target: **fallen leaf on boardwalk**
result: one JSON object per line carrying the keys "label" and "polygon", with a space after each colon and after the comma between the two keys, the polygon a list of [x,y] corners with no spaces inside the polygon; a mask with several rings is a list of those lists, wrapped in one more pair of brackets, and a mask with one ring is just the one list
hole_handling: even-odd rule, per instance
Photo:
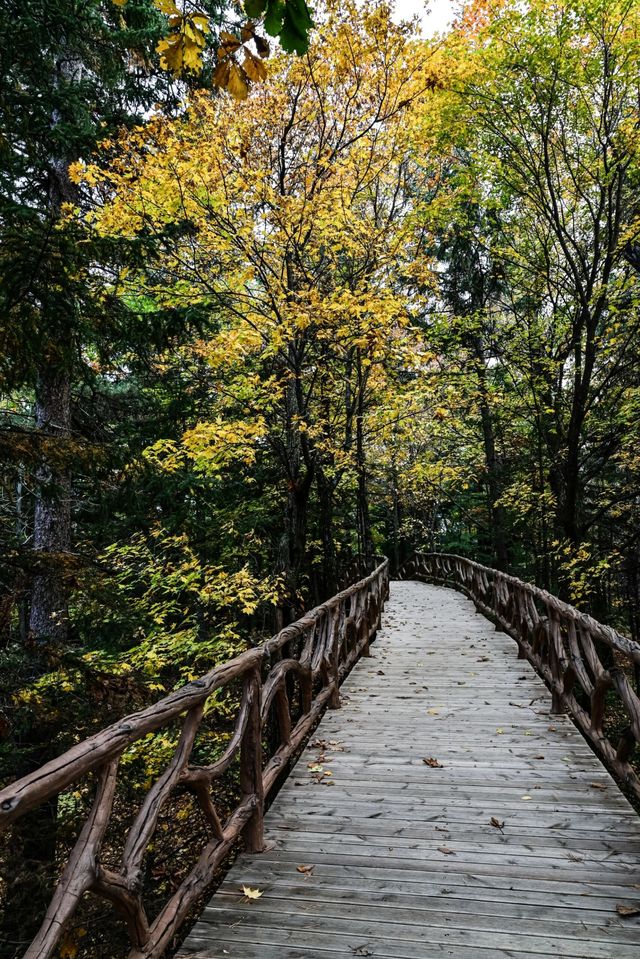
{"label": "fallen leaf on boardwalk", "polygon": [[384,671],[380,670],[378,670],[377,673],[377,675],[385,675]]}
{"label": "fallen leaf on boardwalk", "polygon": [[490,825],[498,829],[503,833],[505,822],[499,820],[495,817],[490,818]]}
{"label": "fallen leaf on boardwalk", "polygon": [[316,763],[310,763],[309,762],[308,767],[311,772],[323,772],[323,766]]}
{"label": "fallen leaf on boardwalk", "polygon": [[429,708],[428,710],[427,708],[427,713],[431,715],[438,715],[440,711],[439,709],[435,708]]}
{"label": "fallen leaf on boardwalk", "polygon": [[640,904],[627,904],[621,903],[616,906],[616,912],[620,915],[624,917],[628,917],[640,915]]}
{"label": "fallen leaf on boardwalk", "polygon": [[541,754],[535,756],[534,759],[538,760],[542,760],[546,757],[545,756]]}
{"label": "fallen leaf on boardwalk", "polygon": [[533,798],[529,795],[525,795],[520,798],[524,801],[532,800],[531,799]]}
{"label": "fallen leaf on boardwalk", "polygon": [[445,826],[437,826],[434,828],[438,831],[445,832],[449,833],[449,827]]}
{"label": "fallen leaf on boardwalk", "polygon": [[249,887],[250,886],[242,885],[242,891],[245,897],[249,900],[255,900],[263,896],[263,891]]}
{"label": "fallen leaf on boardwalk", "polygon": [[443,768],[442,764],[436,759],[432,757],[423,758],[423,763],[432,768]]}
{"label": "fallen leaf on boardwalk", "polygon": [[554,732],[557,731],[557,727],[556,727],[552,725],[548,726],[548,731]]}
{"label": "fallen leaf on boardwalk", "polygon": [[568,858],[570,860],[574,862],[581,862],[583,861],[583,857],[576,855],[572,853],[569,853]]}
{"label": "fallen leaf on boardwalk", "polygon": [[502,728],[497,728],[496,730],[496,734],[502,734],[504,733],[504,729]]}
{"label": "fallen leaf on boardwalk", "polygon": [[444,846],[442,847],[438,847],[438,851],[439,851],[445,855],[455,855],[456,853],[451,849],[448,847]]}
{"label": "fallen leaf on boardwalk", "polygon": [[608,785],[595,782],[592,782],[589,784],[591,788],[603,790],[607,790],[607,786]]}
{"label": "fallen leaf on boardwalk", "polygon": [[301,864],[296,867],[298,872],[308,875],[312,873],[315,867],[314,865]]}
{"label": "fallen leaf on boardwalk", "polygon": [[357,956],[365,956],[363,957],[374,955],[364,944],[359,946],[351,947],[352,953]]}

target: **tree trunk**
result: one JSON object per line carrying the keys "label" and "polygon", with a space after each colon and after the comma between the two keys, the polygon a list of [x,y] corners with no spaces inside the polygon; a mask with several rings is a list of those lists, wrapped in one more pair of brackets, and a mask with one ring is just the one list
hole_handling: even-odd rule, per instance
{"label": "tree trunk", "polygon": [[[35,508],[33,545],[36,556],[36,573],[33,580],[29,628],[32,640],[37,643],[65,643],[68,638],[68,611],[65,581],[65,557],[71,552],[71,472],[65,461],[64,441],[70,437],[71,417],[71,386],[69,372],[54,366],[41,370],[36,395],[36,422],[43,446],[43,456],[36,473],[37,491]],[[47,455],[45,444],[52,440],[58,448],[52,457]]]}
{"label": "tree trunk", "polygon": [[472,343],[476,357],[476,368],[479,384],[481,421],[486,471],[486,489],[488,512],[490,527],[489,535],[494,563],[498,569],[507,571],[509,565],[509,557],[505,527],[505,518],[504,509],[497,504],[502,492],[502,484],[500,476],[500,466],[496,450],[495,432],[488,391],[484,352],[480,338],[476,337]]}
{"label": "tree trunk", "polygon": [[323,470],[320,466],[317,470],[317,481],[319,512],[319,529],[322,548],[322,576],[320,601],[326,600],[337,592],[338,586],[337,561],[334,534],[334,517],[333,490],[332,485],[326,476]]}
{"label": "tree trunk", "polygon": [[357,485],[357,526],[359,535],[361,555],[367,569],[372,568],[374,560],[374,551],[369,510],[367,468],[364,435],[364,407],[365,377],[363,373],[360,357],[358,357],[358,391],[356,421],[356,455]]}

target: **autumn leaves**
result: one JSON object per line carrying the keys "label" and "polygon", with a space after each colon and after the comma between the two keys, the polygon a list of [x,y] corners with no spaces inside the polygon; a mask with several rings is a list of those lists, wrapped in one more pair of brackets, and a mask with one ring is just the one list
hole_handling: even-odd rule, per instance
{"label": "autumn leaves", "polygon": [[[270,45],[259,29],[278,39],[283,50],[291,53],[304,54],[309,47],[309,32],[314,25],[306,0],[246,0],[243,11],[248,19],[241,19],[234,32],[222,28],[216,37],[212,37],[211,15],[201,5],[183,2],[179,5],[173,0],[154,0],[155,5],[167,19],[168,32],[157,45],[161,66],[177,78],[197,75],[203,70],[206,48],[210,40],[215,43],[217,63],[212,74],[212,82],[216,87],[227,90],[235,99],[246,99],[251,84],[265,79],[268,71],[263,61],[270,55]],[[124,6],[127,0],[113,0],[119,6]]]}

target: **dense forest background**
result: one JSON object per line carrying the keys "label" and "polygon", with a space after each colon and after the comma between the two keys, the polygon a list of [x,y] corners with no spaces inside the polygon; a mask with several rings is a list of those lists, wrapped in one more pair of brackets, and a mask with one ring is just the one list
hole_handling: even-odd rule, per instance
{"label": "dense forest background", "polygon": [[[304,3],[247,2],[245,9],[157,0],[1,0],[0,19],[0,390],[2,394],[0,484],[0,751],[3,779],[23,774],[72,742],[263,638],[336,590],[382,552],[397,569],[414,548],[461,553],[539,584],[640,641],[640,137],[640,4],[635,0],[476,0],[466,5],[448,36],[425,42],[414,23],[395,24],[385,4],[325,1],[313,10],[314,30]],[[13,853],[22,862],[48,858],[23,835]],[[29,886],[13,882],[7,920]]]}

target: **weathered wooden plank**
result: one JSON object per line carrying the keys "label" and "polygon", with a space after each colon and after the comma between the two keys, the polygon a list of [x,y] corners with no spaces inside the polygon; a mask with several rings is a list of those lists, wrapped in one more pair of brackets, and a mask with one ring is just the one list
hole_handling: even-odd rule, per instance
{"label": "weathered wooden plank", "polygon": [[[326,920],[323,927],[333,931],[339,923],[347,919],[372,929],[378,926],[386,938],[400,937],[403,933],[409,937],[424,929],[451,929],[523,935],[540,937],[544,929],[543,939],[574,939],[589,943],[637,944],[637,931],[622,922],[617,915],[600,913],[600,923],[588,925],[583,922],[582,914],[569,914],[539,906],[519,909],[517,915],[502,910],[497,916],[488,907],[486,911],[473,910],[463,911],[459,902],[454,904],[442,898],[433,902],[430,909],[423,905],[410,908],[400,901],[390,903],[336,900],[313,894],[313,882],[305,888],[293,887],[289,892],[296,897],[297,910],[301,915]],[[269,916],[268,922],[277,922],[277,916],[288,917],[291,911],[289,896],[271,887],[267,908],[243,906],[247,924],[260,924]],[[202,921],[220,925],[238,908],[239,891],[228,891],[219,893],[212,905],[204,910]]]}
{"label": "weathered wooden plank", "polygon": [[[640,954],[640,921],[617,915],[616,904],[640,901],[640,824],[637,815],[568,718],[550,715],[550,695],[529,665],[516,659],[516,645],[476,613],[470,602],[452,591],[415,583],[393,584],[390,605],[370,659],[361,661],[341,688],[342,709],[327,714],[265,819],[267,851],[241,856],[184,944],[183,956],[304,959],[314,956],[369,955],[391,959],[490,959],[561,956],[571,959],[623,959]],[[243,884],[262,890],[262,897],[249,903],[239,891]],[[436,757],[443,768],[430,768],[422,760]],[[489,824],[492,817],[505,824],[503,830]]]}
{"label": "weathered wooden plank", "polygon": [[[224,944],[227,949],[234,944],[260,942],[270,944],[294,945],[302,956],[315,956],[317,947],[337,946],[344,955],[353,955],[359,948],[361,954],[409,959],[430,959],[436,947],[468,946],[471,940],[476,950],[485,949],[493,956],[499,950],[544,956],[560,956],[566,959],[637,959],[638,945],[565,938],[524,935],[433,926],[417,929],[390,923],[377,923],[373,928],[365,921],[333,919],[330,925],[322,918],[307,915],[299,911],[280,916],[262,915],[259,920],[253,919],[246,908],[242,911],[234,910],[222,911],[217,924],[201,922],[196,925],[190,939]],[[237,949],[228,953],[233,957],[243,957],[243,951]],[[217,942],[211,935],[212,928],[216,930]]]}
{"label": "weathered wooden plank", "polygon": [[[345,900],[351,902],[362,899],[367,903],[374,902],[382,907],[396,903],[426,909],[433,906],[442,912],[444,897],[451,912],[480,911],[487,915],[514,915],[521,911],[529,915],[548,915],[568,919],[572,911],[578,913],[580,922],[587,924],[606,925],[613,923],[628,924],[613,912],[620,897],[619,889],[614,896],[566,892],[567,883],[555,885],[563,891],[553,891],[552,906],[547,886],[526,886],[520,889],[495,882],[491,884],[465,876],[459,881],[413,883],[390,880],[383,890],[376,879],[361,877],[356,882],[338,872],[334,875],[320,867],[313,872],[313,883],[290,868],[262,868],[258,871],[248,867],[243,873],[244,882],[250,884],[265,880],[269,896],[289,895],[282,890],[292,890],[290,898],[299,895],[303,898],[312,895],[325,902]],[[227,881],[222,885],[219,895],[228,892],[237,898],[240,888]],[[576,884],[576,888],[583,890],[584,886]]]}

